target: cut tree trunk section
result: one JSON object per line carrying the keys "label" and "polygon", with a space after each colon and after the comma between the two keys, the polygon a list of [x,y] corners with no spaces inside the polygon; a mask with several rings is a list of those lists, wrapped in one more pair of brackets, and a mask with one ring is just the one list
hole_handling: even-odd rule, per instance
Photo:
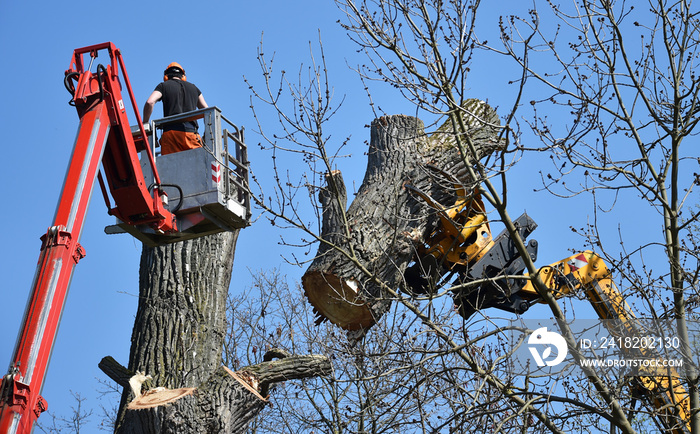
{"label": "cut tree trunk section", "polygon": [[473,191],[478,181],[473,178],[469,169],[473,162],[498,149],[499,120],[495,111],[482,101],[468,100],[461,115],[470,142],[476,151],[476,155],[467,149],[459,149],[454,131],[462,131],[449,120],[430,136],[425,134],[423,122],[416,118],[402,115],[381,117],[372,122],[367,168],[364,179],[350,207],[346,210],[346,191],[340,171],[326,174],[327,185],[319,191],[319,199],[323,207],[321,241],[316,257],[302,278],[304,290],[318,317],[319,322],[327,320],[347,330],[365,330],[372,326],[389,308],[392,301],[384,288],[398,289],[404,286],[404,272],[409,264],[416,260],[416,246],[424,242],[439,224],[435,206],[450,207],[457,201],[460,191]]}

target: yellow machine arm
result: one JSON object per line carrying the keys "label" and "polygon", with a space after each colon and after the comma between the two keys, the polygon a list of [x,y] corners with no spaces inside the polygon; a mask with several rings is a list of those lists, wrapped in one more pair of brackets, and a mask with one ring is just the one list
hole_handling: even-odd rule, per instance
{"label": "yellow machine arm", "polygon": [[[414,293],[432,292],[446,274],[458,274],[461,283],[472,283],[467,285],[457,285],[453,293],[456,307],[463,317],[468,318],[478,310],[493,307],[522,315],[532,304],[543,302],[524,270],[525,265],[506,231],[493,240],[483,204],[477,192],[460,191],[453,206],[442,206],[422,192],[408,185],[416,194],[435,209],[439,218],[439,225],[426,239],[426,245],[419,247],[415,264],[405,271],[407,289]],[[614,320],[617,329],[609,332],[622,337],[640,335],[634,313],[612,280],[612,273],[603,260],[592,251],[584,251],[547,266],[539,268],[536,273],[549,290],[558,298],[577,293],[584,293],[601,320]],[[659,422],[667,431],[675,434],[690,433],[689,397],[675,368],[652,371],[635,378],[636,392],[656,409]],[[538,225],[524,213],[514,222],[521,238],[525,240]],[[533,262],[537,255],[537,242],[531,239],[525,247]],[[626,356],[641,356],[647,359],[656,357],[643,351],[639,354],[626,354]],[[680,426],[678,420],[685,421]]]}
{"label": "yellow machine arm", "polygon": [[[590,250],[570,256],[558,262],[538,269],[537,273],[543,282],[557,298],[566,296],[576,291],[583,291],[600,318],[604,320],[614,320],[618,329],[608,332],[621,337],[642,336],[636,325],[635,316],[630,307],[612,280],[612,273],[602,259]],[[679,373],[672,367],[646,371],[647,375],[635,377],[637,385],[636,391],[658,410],[658,420],[665,429],[675,434],[690,433],[690,423],[689,395],[681,383]],[[528,280],[519,293],[523,298],[535,302],[542,302],[532,284],[532,280]],[[623,345],[621,349],[628,352],[627,356],[634,356],[652,359],[657,356],[647,349],[626,349]],[[676,423],[678,419],[684,421],[683,426]]]}

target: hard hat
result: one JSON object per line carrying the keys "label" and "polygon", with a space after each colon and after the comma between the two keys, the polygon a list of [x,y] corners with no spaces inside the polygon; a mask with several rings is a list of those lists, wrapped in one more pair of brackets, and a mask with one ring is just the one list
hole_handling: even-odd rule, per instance
{"label": "hard hat", "polygon": [[170,75],[180,75],[180,78],[184,81],[186,81],[186,77],[184,68],[180,64],[176,62],[171,62],[167,67],[164,72],[164,81],[168,80]]}

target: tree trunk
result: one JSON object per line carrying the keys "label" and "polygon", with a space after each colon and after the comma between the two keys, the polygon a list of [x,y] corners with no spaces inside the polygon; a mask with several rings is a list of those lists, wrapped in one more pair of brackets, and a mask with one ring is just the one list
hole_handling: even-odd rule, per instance
{"label": "tree trunk", "polygon": [[318,193],[323,209],[321,236],[323,241],[314,260],[302,278],[305,292],[317,315],[319,322],[326,320],[348,330],[368,329],[389,309],[391,301],[383,287],[395,289],[404,286],[404,271],[415,258],[416,246],[423,243],[436,230],[439,220],[437,211],[454,205],[458,198],[473,190],[478,182],[470,174],[469,156],[479,159],[498,147],[499,120],[495,111],[482,101],[470,100],[465,103],[462,115],[470,139],[478,153],[474,155],[457,147],[452,123],[448,121],[430,136],[425,135],[423,123],[417,118],[401,115],[382,117],[372,123],[366,175],[354,200],[346,212],[346,195],[341,173],[327,174],[327,185]]}
{"label": "tree trunk", "polygon": [[238,232],[225,232],[156,248],[143,247],[140,270],[140,297],[132,338],[132,344],[128,370],[109,358],[104,358],[99,367],[124,388],[116,429],[116,433],[241,433],[267,403],[266,395],[269,384],[280,381],[324,375],[330,371],[330,362],[323,356],[292,357],[282,353],[283,360],[269,361],[234,372],[221,365],[226,319],[226,302]]}

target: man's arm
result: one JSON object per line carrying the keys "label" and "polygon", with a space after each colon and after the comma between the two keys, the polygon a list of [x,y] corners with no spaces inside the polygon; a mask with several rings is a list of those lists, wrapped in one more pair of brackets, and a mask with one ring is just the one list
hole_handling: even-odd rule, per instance
{"label": "man's arm", "polygon": [[143,116],[142,122],[147,123],[150,119],[152,113],[156,102],[160,101],[162,97],[162,93],[156,90],[150,95],[145,104],[143,109],[142,118]]}
{"label": "man's arm", "polygon": [[200,109],[207,108],[208,106],[202,94],[199,94],[198,100],[197,103],[197,108]]}

